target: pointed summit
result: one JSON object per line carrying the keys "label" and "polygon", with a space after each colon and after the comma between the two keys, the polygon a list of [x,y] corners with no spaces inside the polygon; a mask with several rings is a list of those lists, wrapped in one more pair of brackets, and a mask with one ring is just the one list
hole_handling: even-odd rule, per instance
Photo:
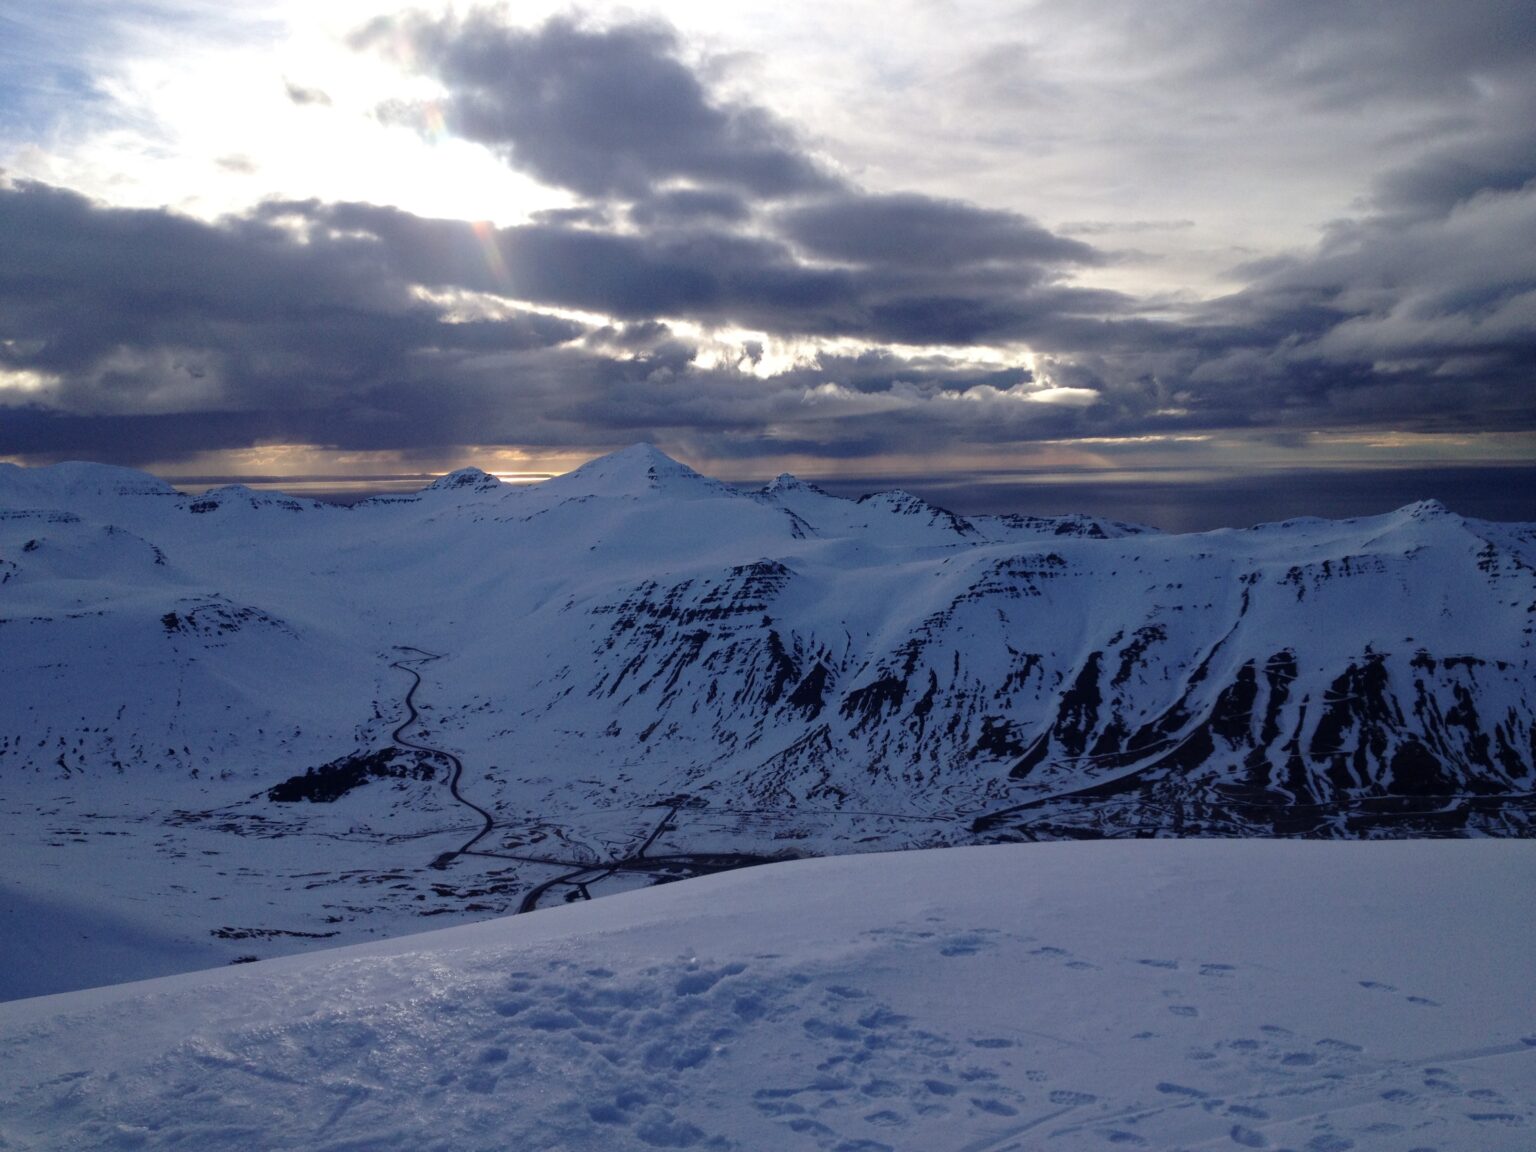
{"label": "pointed summit", "polygon": [[1399,512],[1413,519],[1432,519],[1455,515],[1440,500],[1432,498],[1427,498],[1402,507]]}
{"label": "pointed summit", "polygon": [[642,442],[590,461],[573,471],[540,485],[569,497],[592,496],[637,496],[659,491],[677,495],[695,491],[710,494],[729,491],[726,487],[672,458],[651,444]]}
{"label": "pointed summit", "polygon": [[807,492],[824,496],[829,495],[824,490],[812,483],[802,480],[790,473],[786,472],[778,475],[761,490],[764,495],[786,494],[800,492]]}
{"label": "pointed summit", "polygon": [[902,489],[894,489],[861,496],[856,503],[893,516],[910,517],[916,522],[946,529],[960,536],[977,535],[976,529],[964,518]]}

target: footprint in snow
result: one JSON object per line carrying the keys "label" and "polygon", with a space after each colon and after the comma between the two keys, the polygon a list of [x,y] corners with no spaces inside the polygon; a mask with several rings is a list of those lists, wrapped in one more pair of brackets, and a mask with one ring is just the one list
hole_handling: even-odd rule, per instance
{"label": "footprint in snow", "polygon": [[979,934],[969,933],[951,937],[940,946],[940,954],[948,957],[973,955],[990,946],[990,942]]}
{"label": "footprint in snow", "polygon": [[970,1103],[978,1110],[989,1114],[1008,1117],[1017,1116],[1019,1110],[999,1100],[992,1098],[971,1098]]}
{"label": "footprint in snow", "polygon": [[1110,1143],[1137,1147],[1147,1147],[1149,1141],[1135,1133],[1122,1130],[1111,1130],[1105,1133],[1105,1137]]}
{"label": "footprint in snow", "polygon": [[1310,1140],[1306,1146],[1308,1152],[1348,1152],[1355,1147],[1355,1142],[1332,1134],[1322,1134]]}
{"label": "footprint in snow", "polygon": [[870,994],[864,990],[843,985],[832,985],[827,988],[828,996],[846,1000],[866,999]]}
{"label": "footprint in snow", "polygon": [[1090,1093],[1066,1090],[1054,1090],[1049,1095],[1049,1101],[1054,1104],[1074,1107],[1090,1104],[1096,1102],[1098,1097]]}
{"label": "footprint in snow", "polygon": [[1241,1125],[1234,1125],[1230,1132],[1231,1141],[1245,1148],[1263,1149],[1269,1147],[1269,1141],[1262,1133],[1254,1129]]}
{"label": "footprint in snow", "polygon": [[1253,1120],[1264,1120],[1269,1119],[1269,1114],[1262,1109],[1246,1105],[1234,1104],[1227,1107],[1227,1114]]}
{"label": "footprint in snow", "polygon": [[1337,1052],[1360,1053],[1365,1049],[1360,1045],[1332,1038],[1325,1038],[1318,1041],[1316,1046]]}
{"label": "footprint in snow", "polygon": [[1165,1081],[1157,1084],[1156,1089],[1160,1093],[1197,1099],[1203,1099],[1209,1095],[1205,1092],[1194,1088]]}

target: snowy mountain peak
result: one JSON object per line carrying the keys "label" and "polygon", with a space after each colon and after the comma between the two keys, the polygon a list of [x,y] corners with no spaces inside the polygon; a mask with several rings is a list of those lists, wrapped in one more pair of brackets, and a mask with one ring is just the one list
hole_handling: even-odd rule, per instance
{"label": "snowy mountain peak", "polygon": [[898,515],[913,517],[920,522],[946,528],[961,536],[977,535],[974,526],[964,518],[938,506],[933,505],[913,494],[899,489],[861,496],[856,503]]}
{"label": "snowy mountain peak", "polygon": [[149,474],[132,469],[95,463],[71,461],[38,468],[24,468],[10,463],[0,463],[0,496],[9,504],[17,506],[40,502],[51,505],[57,501],[99,497],[139,496],[172,497],[179,495],[170,484]]}
{"label": "snowy mountain peak", "polygon": [[460,491],[467,490],[479,492],[497,490],[504,486],[500,480],[476,467],[470,466],[453,471],[440,477],[427,487],[424,491]]}
{"label": "snowy mountain peak", "polygon": [[1059,516],[1039,517],[1014,514],[975,518],[973,522],[979,526],[995,524],[1007,530],[1045,535],[1106,540],[1138,535],[1158,534],[1156,529],[1141,525],[1099,518],[1077,513]]}
{"label": "snowy mountain peak", "polygon": [[321,503],[310,499],[290,496],[283,493],[257,490],[241,484],[232,484],[208,490],[188,503],[185,509],[191,514],[202,514],[222,509],[248,506],[254,510],[275,508],[290,511],[300,511],[327,507]]}
{"label": "snowy mountain peak", "polygon": [[816,485],[800,479],[792,474],[786,472],[778,475],[761,490],[764,495],[784,494],[800,492],[806,492],[818,495],[828,495],[825,491]]}
{"label": "snowy mountain peak", "polygon": [[542,487],[570,497],[593,496],[638,496],[653,492],[681,495],[691,492],[714,494],[734,491],[672,458],[649,443],[638,443],[626,448],[592,460],[569,473],[546,482]]}
{"label": "snowy mountain peak", "polygon": [[1418,520],[1426,520],[1454,516],[1453,512],[1437,499],[1430,498],[1413,503],[1402,508],[1399,512],[1410,518]]}

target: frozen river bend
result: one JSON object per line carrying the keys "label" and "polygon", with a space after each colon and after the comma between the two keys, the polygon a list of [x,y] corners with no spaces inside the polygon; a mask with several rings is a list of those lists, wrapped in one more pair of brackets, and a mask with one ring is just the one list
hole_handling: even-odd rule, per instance
{"label": "frozen river bend", "polygon": [[196,1147],[200,1149],[743,1149],[960,1152],[1105,1148],[1528,1152],[1536,1134],[1536,846],[1524,840],[1342,843],[1199,840],[1013,845],[810,860],[735,872],[547,911],[379,943],[0,1006],[0,1147],[11,1149]]}

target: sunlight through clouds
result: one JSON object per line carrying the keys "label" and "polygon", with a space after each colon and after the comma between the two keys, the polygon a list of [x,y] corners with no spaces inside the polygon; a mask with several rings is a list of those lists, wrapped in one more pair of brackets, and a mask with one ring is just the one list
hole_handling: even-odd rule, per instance
{"label": "sunlight through clouds", "polygon": [[[833,5],[538,3],[516,5],[67,0],[8,24],[0,122],[0,451],[19,458],[94,455],[155,464],[276,443],[467,462],[472,448],[589,455],[644,436],[708,459],[777,461],[811,443],[823,459],[860,459],[871,474],[920,449],[939,473],[981,454],[1012,454],[1022,470],[1052,442],[1155,444],[1170,468],[1180,453],[1271,442],[1294,465],[1331,466],[1330,438],[1377,462],[1529,463],[1536,455],[1529,368],[1536,351],[1536,264],[1525,238],[1536,218],[1536,61],[1507,4],[1484,0],[1463,11],[1415,0],[1388,26],[1348,4],[1311,16],[1243,0],[1217,10],[1182,0],[1151,10],[1121,0]],[[153,417],[153,450],[106,424]]]}

